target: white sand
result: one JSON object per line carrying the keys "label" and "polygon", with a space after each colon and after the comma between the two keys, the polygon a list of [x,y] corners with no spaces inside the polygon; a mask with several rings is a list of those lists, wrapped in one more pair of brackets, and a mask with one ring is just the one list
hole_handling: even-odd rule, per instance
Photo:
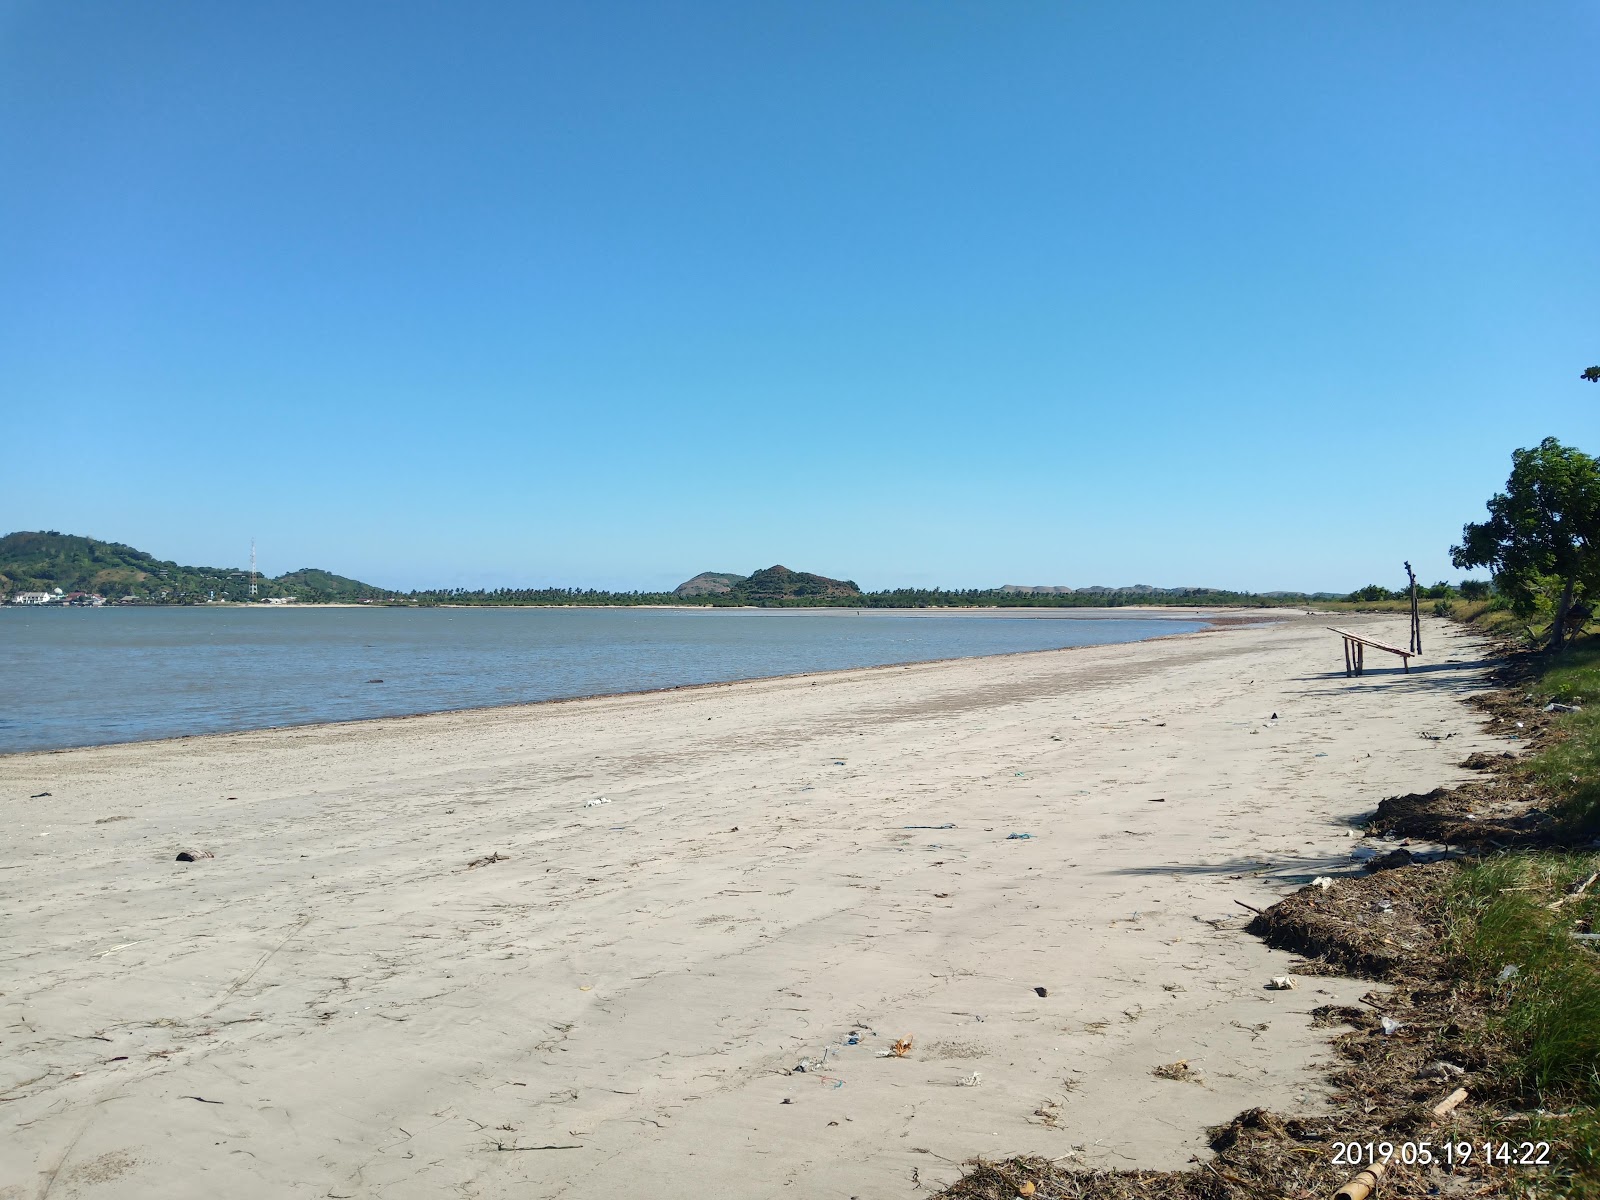
{"label": "white sand", "polygon": [[[1458,698],[1482,681],[1475,644],[1430,620],[1428,667],[1405,676],[1373,652],[1367,677],[1347,681],[1323,619],[1144,643],[803,677],[673,693],[0,758],[0,891],[5,915],[0,964],[0,1197],[768,1197],[879,1197],[947,1183],[967,1156],[1033,1152],[1100,1165],[1179,1166],[1204,1147],[1202,1129],[1252,1105],[1313,1112],[1325,1099],[1315,1062],[1329,1052],[1309,1010],[1362,994],[1368,985],[1307,977],[1292,993],[1263,989],[1292,962],[1236,930],[1248,913],[1316,874],[1349,867],[1349,825],[1385,795],[1448,783],[1467,752],[1493,744]],[[1205,1083],[1153,1078],[1151,1068],[1183,1057]],[[1403,643],[1404,619],[1341,618]],[[877,1057],[901,1035],[915,1035],[908,1058]],[[217,855],[194,865],[172,861],[188,845]]]}

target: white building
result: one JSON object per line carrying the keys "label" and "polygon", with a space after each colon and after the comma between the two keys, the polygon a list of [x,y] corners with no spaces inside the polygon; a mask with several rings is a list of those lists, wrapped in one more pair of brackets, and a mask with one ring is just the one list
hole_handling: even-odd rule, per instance
{"label": "white building", "polygon": [[48,592],[25,592],[15,594],[9,602],[13,604],[23,604],[40,605],[50,603],[57,598]]}

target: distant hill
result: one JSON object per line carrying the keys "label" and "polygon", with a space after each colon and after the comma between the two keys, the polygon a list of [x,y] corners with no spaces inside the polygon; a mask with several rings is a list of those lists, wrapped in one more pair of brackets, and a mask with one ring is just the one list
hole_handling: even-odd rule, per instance
{"label": "distant hill", "polygon": [[801,601],[814,601],[822,598],[860,596],[862,592],[853,581],[842,581],[810,573],[793,571],[781,565],[776,565],[746,576],[715,572],[704,572],[682,583],[674,590],[673,595],[682,598],[725,597],[733,603],[757,605]]}
{"label": "distant hill", "polygon": [[703,572],[677,586],[673,591],[674,595],[683,598],[688,598],[711,595],[724,595],[732,591],[734,585],[743,583],[747,577],[733,573]]}
{"label": "distant hill", "polygon": [[[0,601],[17,592],[36,591],[91,592],[116,600],[128,597],[155,603],[198,603],[211,599],[248,600],[248,571],[237,567],[184,566],[126,545],[52,531],[12,532],[0,538]],[[358,581],[313,568],[306,568],[274,578],[258,576],[257,598],[291,598],[307,601],[356,600],[388,597],[391,593]]]}
{"label": "distant hill", "polygon": [[795,572],[781,565],[776,565],[754,573],[732,589],[734,594],[743,596],[748,602],[757,604],[788,599],[861,595],[861,589],[852,581],[843,581],[805,572]]}

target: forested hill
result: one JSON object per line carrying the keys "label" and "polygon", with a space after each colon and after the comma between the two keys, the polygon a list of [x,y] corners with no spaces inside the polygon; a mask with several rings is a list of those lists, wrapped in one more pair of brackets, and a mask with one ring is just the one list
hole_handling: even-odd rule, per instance
{"label": "forested hill", "polygon": [[[183,603],[248,599],[248,571],[239,567],[186,566],[154,556],[124,544],[50,531],[10,533],[0,538],[0,600],[19,592],[37,591],[88,592],[113,600],[131,597],[150,602]],[[258,577],[257,598],[293,598],[304,601],[344,601],[385,598],[393,594],[356,580],[313,568],[306,568],[273,578]]]}

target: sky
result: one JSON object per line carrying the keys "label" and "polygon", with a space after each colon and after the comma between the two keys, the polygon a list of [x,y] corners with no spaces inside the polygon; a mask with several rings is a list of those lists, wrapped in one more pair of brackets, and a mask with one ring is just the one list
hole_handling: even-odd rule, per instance
{"label": "sky", "polygon": [[783,564],[877,587],[1137,583],[1344,591],[1372,581],[1455,578],[1448,549],[1506,478],[1512,450],[1549,436],[1600,453],[1600,387],[1578,380],[1600,349],[1600,3],[964,2],[933,0],[233,3],[0,0],[0,529],[52,529],[124,542],[184,564],[239,565],[253,536],[269,574],[314,565],[385,586],[666,588],[698,572]]}

